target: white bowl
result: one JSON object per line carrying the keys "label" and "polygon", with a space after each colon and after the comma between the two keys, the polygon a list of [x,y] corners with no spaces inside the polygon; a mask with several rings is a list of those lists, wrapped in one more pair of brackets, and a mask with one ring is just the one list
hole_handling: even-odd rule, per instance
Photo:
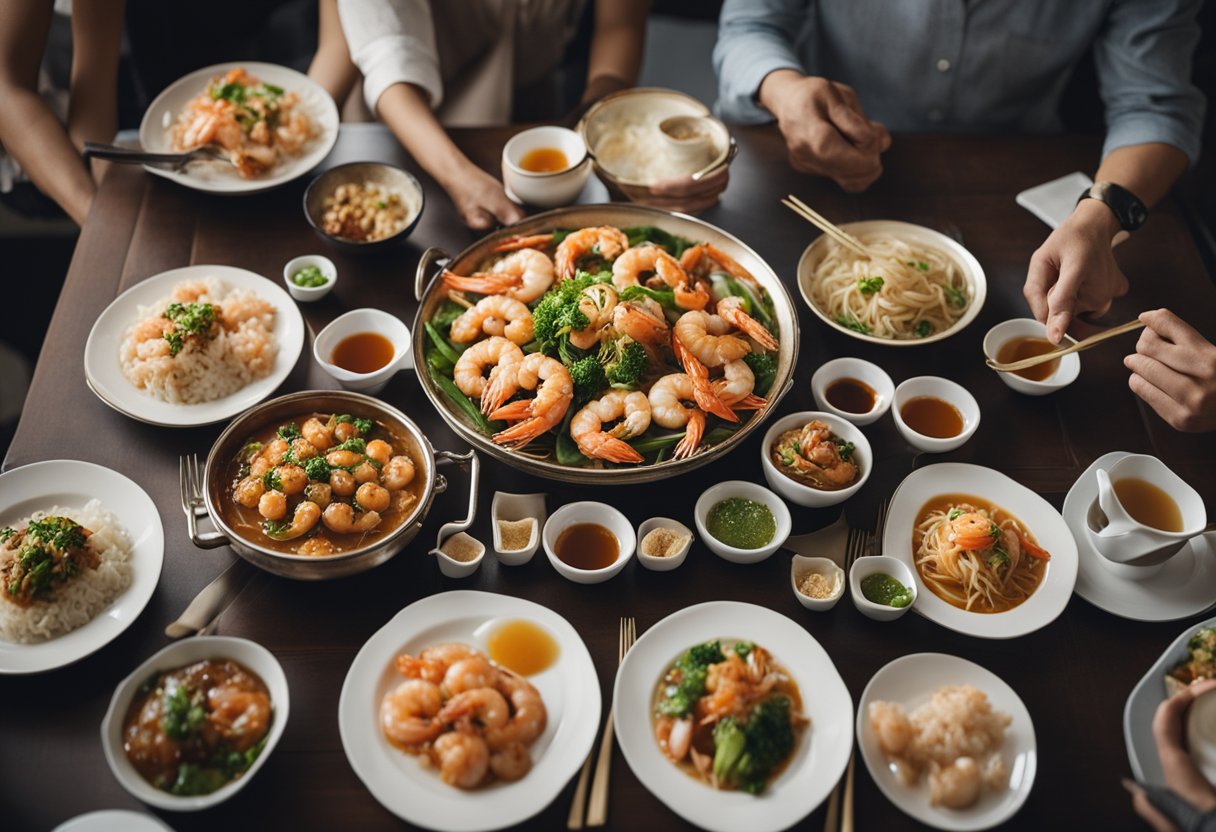
{"label": "white bowl", "polygon": [[[817,408],[860,426],[871,424],[883,416],[890,408],[894,395],[895,386],[889,375],[877,365],[861,359],[850,357],[843,357],[826,362],[817,369],[811,379],[812,392]],[[854,413],[842,410],[834,406],[827,400],[826,391],[834,382],[846,378],[851,378],[867,384],[875,392],[875,403],[871,410],[865,413]]]}
{"label": "white bowl", "polygon": [[[572,204],[580,194],[590,174],[592,165],[583,138],[571,129],[554,126],[542,126],[525,130],[512,137],[504,147],[502,157],[503,182],[511,195],[526,203],[540,207],[553,208]],[[556,148],[564,153],[569,164],[567,168],[553,172],[535,172],[526,170],[520,165],[528,152],[541,148]]]}
{"label": "white bowl", "polygon": [[[1038,396],[1054,392],[1071,384],[1079,376],[1080,358],[1076,352],[1058,359],[1058,365],[1053,374],[1041,381],[1030,380],[1011,372],[997,372],[1002,381],[1013,390],[1027,395]],[[983,349],[986,356],[995,361],[1001,346],[1012,339],[1028,337],[1047,339],[1045,324],[1032,319],[1021,318],[1004,321],[991,328],[983,339]],[[1071,337],[1065,336],[1064,346],[1076,342]]]}
{"label": "white bowl", "polygon": [[[278,661],[265,647],[247,639],[212,636],[196,636],[169,645],[146,660],[118,684],[101,724],[101,740],[107,763],[119,783],[134,797],[154,807],[176,811],[197,811],[219,804],[240,791],[257,773],[272,753],[283,733],[289,714],[289,697],[286,677]],[[264,748],[252,765],[244,774],[209,795],[177,796],[156,788],[142,777],[130,762],[124,750],[123,723],[131,702],[142,685],[156,672],[172,670],[206,659],[228,659],[238,662],[258,675],[269,689],[273,717]]]}
{"label": "white bowl", "polygon": [[[931,376],[921,376],[908,379],[899,385],[895,391],[892,411],[898,431],[909,444],[922,451],[933,453],[940,453],[954,450],[966,443],[978,428],[981,412],[977,401],[967,390],[957,383],[943,378]],[[953,405],[963,418],[963,429],[957,436],[946,438],[929,437],[915,431],[904,422],[900,412],[902,408],[909,400],[918,397],[935,397]]]}
{"label": "white bowl", "polygon": [[[550,562],[562,576],[577,583],[594,584],[608,580],[620,572],[635,552],[635,534],[632,524],[619,510],[602,503],[591,501],[581,501],[568,504],[555,511],[545,523],[542,535],[543,546]],[[566,528],[577,523],[594,523],[605,527],[616,537],[618,545],[618,556],[614,563],[601,569],[587,570],[571,567],[558,558],[555,550],[557,539]]]}
{"label": "white bowl", "polygon": [[[798,505],[809,507],[824,507],[838,504],[846,500],[858,491],[869,478],[873,465],[873,456],[869,441],[859,429],[847,421],[830,413],[814,411],[804,411],[786,416],[773,423],[765,434],[760,450],[763,471],[768,485],[785,499]],[[859,466],[860,474],[856,482],[845,488],[833,491],[821,490],[798,482],[782,473],[771,460],[770,451],[772,445],[781,433],[804,425],[814,419],[825,422],[834,433],[854,445],[853,461]]]}
{"label": "white bowl", "polygon": [[444,539],[445,544],[448,540],[459,538],[474,545],[478,553],[469,561],[460,561],[450,556],[438,546],[428,552],[437,558],[441,574],[450,578],[462,578],[470,576],[477,570],[485,556],[486,548],[482,542],[463,531],[459,531]]}
{"label": "white bowl", "polygon": [[[720,483],[706,490],[695,503],[694,518],[699,536],[714,553],[731,562],[746,564],[756,563],[766,559],[779,549],[789,535],[792,525],[789,509],[776,493],[755,483],[739,480],[733,480]],[[762,503],[771,511],[776,523],[776,529],[772,540],[763,547],[755,549],[741,549],[724,544],[708,532],[706,521],[709,510],[721,500],[738,497]]]}
{"label": "white bowl", "polygon": [[[518,494],[503,492],[495,492],[492,503],[491,518],[493,529],[493,543],[496,556],[501,564],[512,566],[522,565],[530,561],[540,545],[540,531],[546,517],[545,494]],[[528,519],[533,521],[533,531],[528,545],[521,550],[503,551],[499,521],[516,521]]]}
{"label": "white bowl", "polygon": [[[335,319],[316,336],[313,346],[314,360],[345,389],[371,394],[376,393],[383,389],[394,374],[400,370],[413,367],[410,333],[408,327],[397,317],[375,308],[364,308],[350,311]],[[372,373],[354,373],[332,364],[333,352],[339,343],[347,337],[361,332],[375,332],[385,337],[393,344],[394,356],[386,366]]]}
{"label": "white bowl", "polygon": [[[655,517],[647,520],[640,524],[637,530],[637,556],[643,567],[655,571],[670,571],[680,566],[686,558],[695,537],[692,531],[687,526],[673,519],[664,517]],[[666,527],[687,536],[686,542],[675,554],[664,557],[648,555],[642,552],[641,548],[642,540],[649,532],[658,527]]]}
{"label": "white bowl", "polygon": [[[888,556],[865,556],[857,558],[850,570],[848,580],[851,597],[856,608],[867,617],[879,621],[892,621],[902,616],[915,605],[918,595],[917,584],[909,567],[901,560]],[[897,580],[912,592],[912,602],[903,607],[896,607],[875,603],[865,598],[861,588],[861,580],[870,575],[879,572],[884,572]]]}
{"label": "white bowl", "polygon": [[[292,259],[284,266],[283,275],[287,290],[293,299],[302,302],[312,302],[320,299],[329,293],[336,285],[337,271],[332,261],[322,255],[302,255]],[[327,280],[324,284],[314,287],[308,287],[297,285],[291,278],[299,271],[308,266],[316,266]]]}
{"label": "white bowl", "polygon": [[[847,579],[843,569],[829,558],[794,555],[791,561],[791,585],[796,598],[803,607],[815,611],[827,611],[833,608],[843,595]],[[812,598],[800,592],[798,588],[802,579],[812,573],[822,574],[835,584],[835,593],[828,598],[822,599]]]}

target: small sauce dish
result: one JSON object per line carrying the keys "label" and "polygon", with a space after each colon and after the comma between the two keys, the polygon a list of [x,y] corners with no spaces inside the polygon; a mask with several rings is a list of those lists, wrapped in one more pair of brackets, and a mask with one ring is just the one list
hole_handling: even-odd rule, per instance
{"label": "small sauce dish", "polygon": [[[829,558],[794,555],[791,562],[791,584],[796,598],[804,608],[815,611],[827,611],[833,608],[843,595],[846,582],[846,577],[843,569]],[[811,575],[822,575],[831,588],[831,594],[823,598],[813,597],[803,592],[800,587]]]}
{"label": "small sauce dish", "polygon": [[[740,480],[732,480],[719,483],[706,490],[696,502],[694,510],[694,519],[699,537],[716,555],[732,562],[744,564],[758,563],[766,559],[779,549],[789,535],[792,527],[792,521],[788,507],[776,493],[758,484]],[[751,549],[738,548],[722,542],[709,533],[707,522],[710,511],[720,502],[732,498],[742,498],[760,503],[769,509],[775,522],[775,531],[769,542],[759,548]]]}
{"label": "small sauce dish", "polygon": [[[317,364],[346,389],[371,394],[381,391],[396,372],[413,367],[409,328],[395,316],[375,308],[364,308],[350,311],[336,319],[318,333],[313,343],[313,354]],[[351,372],[333,363],[335,350],[344,339],[362,333],[375,333],[387,339],[392,345],[393,355],[386,365],[375,371],[366,373]]]}
{"label": "small sauce dish", "polygon": [[[546,517],[545,497],[544,493],[526,494],[518,494],[505,492],[495,492],[491,509],[493,532],[493,543],[497,559],[502,564],[510,566],[523,565],[530,561],[540,546],[541,530]],[[531,522],[531,535],[527,544],[524,548],[508,550],[504,548],[503,532],[500,523]]]}
{"label": "small sauce dish", "polygon": [[[311,302],[319,300],[328,294],[336,286],[337,270],[332,261],[322,255],[304,255],[293,258],[284,266],[283,275],[287,290],[293,299],[302,302]],[[294,278],[299,272],[310,267],[316,268],[326,280],[323,284],[316,286],[303,286],[296,283]]]}
{"label": "small sauce dish", "polygon": [[[694,539],[694,534],[687,526],[673,519],[664,517],[655,517],[647,520],[640,524],[637,530],[637,557],[642,566],[653,571],[670,571],[680,566],[686,558]],[[654,555],[646,554],[642,544],[647,535],[658,528],[664,528],[684,537],[683,543],[674,551],[666,555]]]}
{"label": "small sauce dish", "polygon": [[[962,386],[944,378],[929,376],[922,376],[909,379],[900,384],[895,390],[892,412],[898,431],[907,442],[919,450],[931,453],[941,453],[955,450],[967,442],[975,432],[980,422],[980,406],[974,397]],[[962,430],[955,435],[947,437],[934,437],[919,432],[908,425],[904,418],[902,411],[909,402],[918,398],[929,398],[941,400],[955,409],[962,422]]]}
{"label": "small sauce dish", "polygon": [[[873,466],[873,456],[869,441],[857,427],[844,419],[827,412],[804,411],[786,416],[773,423],[766,433],[761,448],[762,469],[768,485],[785,499],[797,505],[814,508],[831,506],[845,501],[862,488],[869,477]],[[844,488],[836,490],[818,489],[798,481],[783,473],[772,460],[771,448],[782,433],[801,427],[816,419],[826,423],[833,433],[854,445],[851,459],[858,467],[859,474],[856,481]]]}
{"label": "small sauce dish", "polygon": [[[511,138],[504,147],[502,157],[503,180],[509,194],[526,203],[539,207],[552,208],[568,205],[574,202],[581,192],[591,172],[592,163],[583,138],[573,130],[556,126],[541,126],[524,130]],[[532,152],[547,149],[560,151],[566,159],[566,168],[553,171],[535,171],[524,168],[524,159]]]}
{"label": "small sauce dish", "polygon": [[[1080,357],[1076,352],[1055,360],[1055,366],[1040,380],[1025,377],[1015,372],[998,372],[999,377],[1008,386],[1017,392],[1033,396],[1045,395],[1064,388],[1076,380],[1080,371]],[[1014,340],[1029,339],[1047,340],[1045,325],[1033,319],[1021,318],[1002,322],[991,328],[984,338],[983,349],[986,356],[993,361],[1001,360],[1000,353],[1003,347]],[[1060,348],[1076,342],[1066,336]],[[1043,364],[1028,370],[1045,372]]]}
{"label": "small sauce dish", "polygon": [[[817,408],[859,426],[868,425],[878,420],[889,410],[894,397],[895,386],[889,375],[877,365],[861,359],[850,357],[843,357],[826,362],[817,369],[811,378],[811,389]],[[861,382],[873,392],[873,403],[869,410],[862,412],[846,410],[836,406],[829,399],[828,390],[833,384],[847,380]]]}
{"label": "small sauce dish", "polygon": [[[899,618],[914,606],[917,596],[917,585],[910,569],[902,560],[888,556],[864,556],[856,559],[849,573],[848,580],[851,597],[855,607],[865,616],[878,621],[891,621]],[[889,576],[911,591],[913,601],[902,607],[895,607],[874,602],[865,597],[861,585],[863,580],[872,575],[881,573]]]}
{"label": "small sauce dish", "polygon": [[[553,513],[545,523],[542,535],[542,543],[549,560],[559,574],[571,581],[584,584],[596,584],[612,578],[624,568],[635,552],[635,533],[632,525],[623,513],[612,507],[602,503],[591,501],[581,501],[567,504]],[[617,558],[608,566],[597,569],[582,569],[569,565],[557,556],[557,540],[567,528],[577,524],[595,524],[605,528],[616,538]]]}
{"label": "small sauce dish", "polygon": [[[463,578],[472,575],[479,567],[486,553],[485,544],[463,531],[459,531],[443,540],[436,548],[429,552],[437,557],[440,571],[443,575],[450,578]],[[466,550],[472,555],[466,559],[459,559],[445,550],[445,546],[449,549]]]}

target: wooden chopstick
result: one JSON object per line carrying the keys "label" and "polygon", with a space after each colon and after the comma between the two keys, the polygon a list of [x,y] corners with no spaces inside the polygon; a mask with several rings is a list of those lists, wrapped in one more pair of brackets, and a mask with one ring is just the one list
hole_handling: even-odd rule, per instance
{"label": "wooden chopstick", "polygon": [[858,239],[832,223],[793,194],[782,200],[782,204],[789,208],[820,229],[839,243],[859,254],[868,258],[870,254],[863,244]]}
{"label": "wooden chopstick", "polygon": [[845,784],[841,817],[841,832],[854,832],[854,780],[855,760],[852,754],[849,760]]}
{"label": "wooden chopstick", "polygon": [[1144,323],[1138,320],[1134,320],[1118,326],[1111,328],[1055,351],[1013,362],[1005,363],[996,362],[991,357],[986,357],[986,365],[999,372],[1014,372],[1054,360],[1066,355],[1086,350],[1102,342],[1120,335],[1137,330],[1144,327]]}
{"label": "wooden chopstick", "polygon": [[[590,827],[602,826],[606,823],[609,782],[614,734],[614,702],[606,721],[597,761],[586,819],[586,825]],[[618,651],[618,665],[623,662],[625,656],[636,640],[636,619],[632,617],[621,618]]]}
{"label": "wooden chopstick", "polygon": [[589,754],[582,768],[575,792],[575,796],[570,809],[567,820],[567,830],[581,830],[584,825],[584,813],[586,805],[587,790],[594,754]]}

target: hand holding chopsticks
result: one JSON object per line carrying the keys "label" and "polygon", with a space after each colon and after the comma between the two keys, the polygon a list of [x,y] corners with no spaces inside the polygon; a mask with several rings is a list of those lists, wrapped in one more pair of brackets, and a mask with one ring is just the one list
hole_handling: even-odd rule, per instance
{"label": "hand holding chopsticks", "polygon": [[791,194],[781,203],[820,229],[828,236],[840,244],[862,256],[870,258],[870,254],[863,244],[859,240],[833,224],[797,197]]}

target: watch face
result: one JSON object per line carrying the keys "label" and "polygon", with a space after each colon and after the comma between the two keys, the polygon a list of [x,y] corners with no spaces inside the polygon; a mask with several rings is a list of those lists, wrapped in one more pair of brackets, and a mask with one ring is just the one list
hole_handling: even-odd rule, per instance
{"label": "watch face", "polygon": [[1128,211],[1130,223],[1136,229],[1145,222],[1147,218],[1147,212],[1143,205],[1138,203],[1130,206]]}

